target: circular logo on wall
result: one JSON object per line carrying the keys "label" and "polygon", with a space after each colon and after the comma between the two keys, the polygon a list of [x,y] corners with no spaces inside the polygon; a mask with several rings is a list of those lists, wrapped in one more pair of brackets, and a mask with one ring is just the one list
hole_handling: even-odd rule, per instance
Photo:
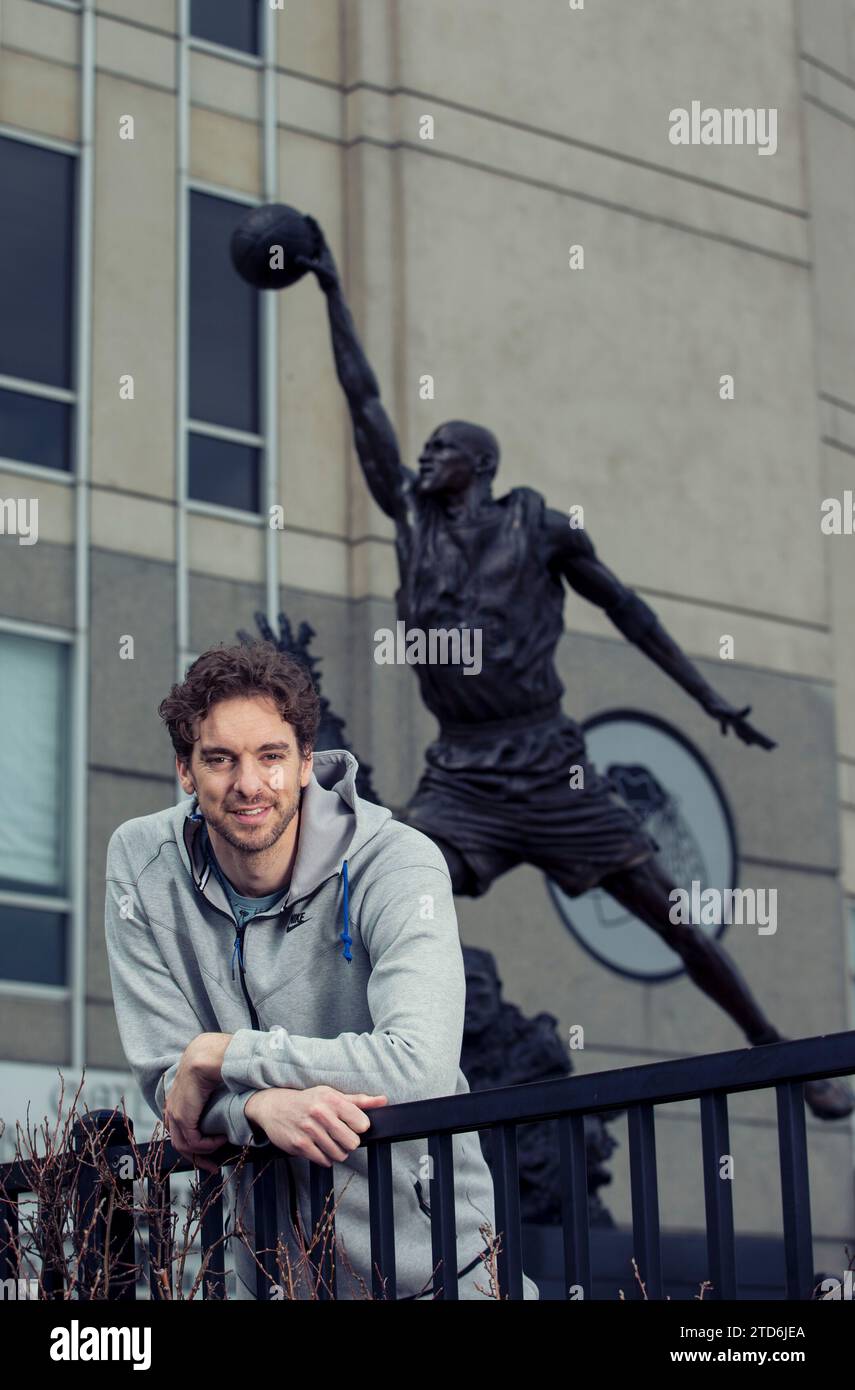
{"label": "circular logo on wall", "polygon": [[[593,717],[583,723],[588,757],[600,773],[607,776],[660,847],[657,860],[676,887],[702,894],[706,888],[733,889],[739,864],[734,822],[724,791],[706,759],[680,731],[656,716],[628,710],[614,710]],[[600,888],[572,899],[547,877],[549,892],[565,925],[590,954],[617,973],[648,982],[673,979],[684,972],[683,962],[649,926]],[[726,930],[726,923],[706,924],[700,921],[699,929],[716,938]]]}

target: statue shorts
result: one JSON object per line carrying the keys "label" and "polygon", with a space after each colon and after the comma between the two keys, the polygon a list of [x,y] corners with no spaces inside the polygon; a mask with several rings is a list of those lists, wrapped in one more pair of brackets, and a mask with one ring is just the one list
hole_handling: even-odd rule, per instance
{"label": "statue shorts", "polygon": [[658,845],[612,784],[586,760],[583,730],[556,706],[537,715],[465,726],[442,724],[439,737],[426,751],[427,768],[401,819],[439,843],[445,841],[464,859],[469,879],[462,893],[480,897],[498,876],[523,863],[539,868],[569,896],[579,896],[602,882],[608,875],[644,862],[656,854]]}

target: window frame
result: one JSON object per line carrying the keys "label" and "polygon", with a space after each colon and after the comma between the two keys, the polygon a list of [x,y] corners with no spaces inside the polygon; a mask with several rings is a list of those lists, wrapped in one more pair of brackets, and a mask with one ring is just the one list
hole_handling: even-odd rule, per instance
{"label": "window frame", "polygon": [[263,11],[265,7],[264,0],[256,0],[258,53],[253,53],[192,34],[192,0],[188,0],[187,19],[188,30],[187,37],[188,45],[191,49],[228,60],[240,62],[248,66],[259,68],[264,66],[264,34]]}
{"label": "window frame", "polygon": [[[77,282],[77,239],[79,232],[81,189],[80,184],[80,147],[73,143],[0,123],[0,138],[66,155],[72,162],[73,199],[68,222],[70,261],[72,275],[68,329],[71,346],[70,378],[73,384],[69,387],[60,387],[26,378],[0,373],[0,389],[69,405],[68,469],[58,469],[28,460],[10,458],[0,453],[0,470],[73,484],[77,474],[76,440],[77,436],[76,416],[79,406],[77,347],[79,335],[80,288]],[[80,5],[61,4],[60,8],[73,8],[80,14]],[[57,0],[39,0],[39,3],[57,4]]]}
{"label": "window frame", "polygon": [[[51,985],[43,982],[11,979],[0,974],[0,997],[21,997],[65,1000],[72,996],[72,986],[75,906],[72,883],[74,873],[71,799],[73,751],[70,742],[66,762],[62,804],[59,810],[62,829],[61,850],[66,875],[65,892],[59,895],[30,893],[0,888],[0,907],[8,906],[61,913],[64,918],[66,951],[65,984]],[[66,651],[66,668],[65,675],[69,697],[67,707],[70,714],[73,677],[73,663],[76,657],[74,633],[68,630],[0,616],[0,635],[16,636],[64,647]],[[69,718],[69,741],[72,733],[71,722]]]}
{"label": "window frame", "polygon": [[189,404],[189,387],[191,344],[190,321],[191,315],[190,282],[191,272],[189,231],[191,219],[192,197],[194,193],[233,203],[248,209],[262,205],[264,199],[197,179],[187,178],[185,188],[186,206],[185,213],[188,232],[186,262],[184,267],[187,328],[185,368],[188,382],[186,410],[182,423],[186,454],[189,460],[190,435],[195,434],[244,445],[257,450],[259,455],[258,491],[259,495],[259,510],[251,511],[194,498],[189,495],[189,465],[185,475],[183,505],[188,513],[264,526],[268,525],[264,500],[266,496],[268,471],[270,465],[268,444],[264,426],[264,391],[266,356],[266,338],[263,305],[260,299],[256,328],[258,367],[257,380],[259,432],[252,432],[201,420],[191,415]]}

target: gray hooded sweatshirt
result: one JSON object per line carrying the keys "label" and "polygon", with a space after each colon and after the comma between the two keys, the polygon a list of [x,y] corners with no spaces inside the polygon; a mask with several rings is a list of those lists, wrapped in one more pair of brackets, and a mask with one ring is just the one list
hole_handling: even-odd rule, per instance
{"label": "gray hooded sweatshirt", "polygon": [[[199,1126],[207,1134],[224,1133],[237,1145],[256,1144],[259,1136],[243,1113],[247,1099],[260,1088],[329,1086],[346,1093],[386,1094],[389,1104],[469,1092],[460,1064],[465,1004],[465,976],[449,875],[442,853],[425,835],[393,819],[389,810],[362,800],[355,791],[356,760],[347,751],[319,751],[301,802],[298,847],[291,883],[279,900],[240,927],[202,846],[202,821],[195,798],[122,824],[111,837],[107,853],[105,930],[117,1021],[127,1061],[151,1109],[159,1119],[185,1047],[201,1032],[231,1032],[220,1083],[208,1101]],[[398,1297],[431,1297],[433,1293],[427,1143],[416,1139],[392,1145]],[[492,1181],[476,1132],[453,1137],[460,1298],[478,1299],[489,1286],[481,1225],[496,1229]],[[338,1298],[362,1298],[371,1288],[367,1150],[362,1146],[326,1171],[335,1187]],[[289,1214],[298,1209],[304,1233],[312,1232],[308,1161],[292,1155],[276,1167],[277,1225],[295,1269],[300,1259]],[[237,1240],[230,1249],[240,1297],[254,1297],[255,1265]],[[246,1170],[231,1193],[244,1228],[253,1237],[252,1206]],[[538,1298],[537,1286],[524,1277],[525,1298]],[[297,1297],[310,1296],[298,1281]]]}

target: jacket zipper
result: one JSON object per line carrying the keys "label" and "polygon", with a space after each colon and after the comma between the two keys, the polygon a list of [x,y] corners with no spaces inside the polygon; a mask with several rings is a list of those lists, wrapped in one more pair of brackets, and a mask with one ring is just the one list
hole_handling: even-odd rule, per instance
{"label": "jacket zipper", "polygon": [[[244,934],[246,930],[246,922],[236,923],[237,931],[236,942],[241,988],[249,1010],[252,1026],[255,1031],[261,1031],[258,1016],[249,994],[246,982],[244,966]],[[234,972],[231,977],[234,978]]]}
{"label": "jacket zipper", "polygon": [[[248,1008],[253,1029],[261,1032],[259,1019],[247,988],[244,967],[244,954],[246,922],[238,922],[232,913],[224,913],[208,900],[203,888],[201,879],[197,879],[194,872],[193,878],[195,889],[208,901],[210,906],[235,923],[236,929],[236,946],[238,957],[240,981],[243,995]],[[289,1193],[289,1209],[293,1227],[299,1238],[301,1230],[301,1224],[297,1206],[296,1183],[289,1155],[284,1154]],[[286,930],[294,911],[294,905],[292,904],[285,924]],[[234,971],[232,962],[232,977],[234,980]],[[318,892],[323,885],[314,891]]]}
{"label": "jacket zipper", "polygon": [[[431,1208],[424,1198],[422,1186],[420,1180],[414,1180],[414,1186],[419,1206],[424,1213],[431,1219]],[[457,1279],[461,1278],[471,1271],[482,1258],[479,1254],[467,1265],[462,1269],[457,1270]],[[431,1291],[435,1292],[435,1280],[431,1280],[431,1289],[422,1294],[405,1296],[408,1300],[422,1297]],[[485,1253],[489,1253],[489,1247],[485,1245]]]}
{"label": "jacket zipper", "polygon": [[[247,922],[236,923],[237,933],[236,941],[240,980],[243,994],[249,1010],[252,1026],[255,1031],[261,1031],[258,1016],[248,991],[244,968],[244,934],[246,930]],[[295,1231],[299,1231],[297,1211],[296,1187],[289,1156],[284,1153],[289,1192],[289,1207],[292,1221]]]}

